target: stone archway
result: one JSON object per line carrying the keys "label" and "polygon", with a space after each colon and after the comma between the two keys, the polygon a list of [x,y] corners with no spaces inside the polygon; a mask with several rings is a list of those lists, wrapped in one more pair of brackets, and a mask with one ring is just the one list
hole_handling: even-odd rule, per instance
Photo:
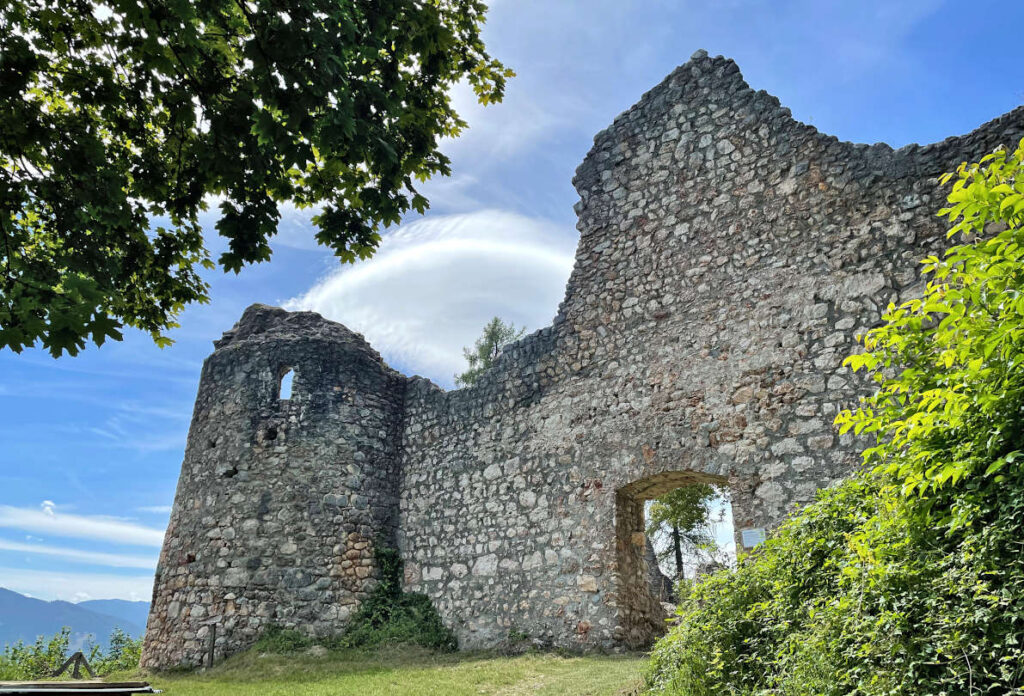
{"label": "stone archway", "polygon": [[636,480],[616,490],[615,531],[617,563],[616,591],[620,634],[625,645],[634,649],[645,648],[665,632],[667,616],[658,597],[653,594],[648,578],[648,566],[645,556],[646,543],[644,505],[646,501],[656,498],[682,486],[704,483],[724,488],[728,481],[723,477],[689,471],[668,471]]}

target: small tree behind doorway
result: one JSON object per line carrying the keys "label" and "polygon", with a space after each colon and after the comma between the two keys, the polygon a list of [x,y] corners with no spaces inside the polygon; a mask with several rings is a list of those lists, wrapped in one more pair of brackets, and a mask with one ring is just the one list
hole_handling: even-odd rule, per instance
{"label": "small tree behind doorway", "polygon": [[668,569],[674,582],[685,579],[687,565],[695,566],[695,576],[702,567],[722,565],[721,550],[716,540],[712,517],[712,507],[720,493],[711,485],[701,483],[681,486],[652,501],[647,510],[646,535],[652,540],[660,567]]}

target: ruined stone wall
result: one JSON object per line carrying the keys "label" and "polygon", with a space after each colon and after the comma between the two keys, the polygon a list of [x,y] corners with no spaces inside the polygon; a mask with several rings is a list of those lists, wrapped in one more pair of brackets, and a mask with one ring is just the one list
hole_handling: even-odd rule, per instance
{"label": "ruined stone wall", "polygon": [[[566,296],[552,325],[508,347],[474,387],[452,392],[392,372],[350,331],[312,315],[252,308],[206,363],[179,488],[158,572],[144,661],[155,667],[194,661],[209,616],[225,624],[223,653],[248,643],[268,620],[316,633],[338,630],[373,579],[368,541],[376,531],[392,533],[406,563],[405,589],[427,593],[466,648],[492,646],[514,630],[572,649],[637,647],[664,629],[662,608],[648,586],[642,502],[684,484],[702,481],[729,485],[736,528],[774,526],[791,509],[857,466],[857,442],[836,436],[830,421],[862,389],[839,364],[888,303],[916,291],[918,259],[944,245],[937,175],[1024,135],[1024,111],[1018,109],[962,138],[900,149],[844,143],[793,120],[774,97],[748,88],[733,62],[700,52],[600,133],[576,176],[580,241]],[[274,403],[271,394],[284,364],[294,365],[303,385],[295,404]],[[269,444],[264,433],[277,426],[277,440]]]}
{"label": "ruined stone wall", "polygon": [[466,647],[489,646],[513,628],[570,648],[642,646],[663,626],[661,608],[649,592],[643,557],[643,501],[690,481],[726,482],[730,486],[736,527],[772,527],[789,509],[849,472],[858,460],[856,444],[835,434],[830,424],[839,408],[854,401],[858,390],[840,361],[855,348],[854,336],[877,322],[883,307],[914,289],[919,258],[944,244],[942,223],[934,216],[944,197],[934,177],[1024,134],[1020,109],[968,136],[925,147],[892,148],[846,144],[795,121],[773,96],[749,89],[733,62],[699,53],[599,135],[576,177],[580,242],[565,300],[552,326],[512,347],[476,387],[449,394],[418,384],[407,395],[400,538],[409,563],[408,586],[431,595]]}
{"label": "ruined stone wall", "polygon": [[[206,658],[212,637],[217,658],[249,646],[270,622],[320,635],[337,633],[377,579],[372,547],[380,535],[393,545],[397,513],[397,450],[405,379],[387,367],[361,337],[316,315],[253,305],[205,362],[172,514],[158,566],[152,607],[146,633],[143,666],[198,665]],[[280,379],[288,369],[295,371],[291,399],[280,400]]]}

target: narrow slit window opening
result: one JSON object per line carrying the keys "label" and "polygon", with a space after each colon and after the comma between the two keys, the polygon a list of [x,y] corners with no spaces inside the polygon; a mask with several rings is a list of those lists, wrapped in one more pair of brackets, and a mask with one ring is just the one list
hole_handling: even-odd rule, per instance
{"label": "narrow slit window opening", "polygon": [[294,371],[290,368],[281,376],[279,390],[279,400],[291,400],[294,375]]}

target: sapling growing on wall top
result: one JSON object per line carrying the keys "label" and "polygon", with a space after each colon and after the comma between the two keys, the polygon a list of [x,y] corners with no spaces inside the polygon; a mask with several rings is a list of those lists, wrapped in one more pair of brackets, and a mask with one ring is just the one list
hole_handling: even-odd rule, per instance
{"label": "sapling growing on wall top", "polygon": [[477,339],[472,348],[464,348],[463,352],[468,366],[465,372],[455,375],[455,381],[457,386],[463,387],[472,385],[493,363],[499,354],[503,346],[520,338],[525,334],[525,328],[517,328],[511,323],[507,324],[498,317],[494,317],[485,325],[482,335]]}

